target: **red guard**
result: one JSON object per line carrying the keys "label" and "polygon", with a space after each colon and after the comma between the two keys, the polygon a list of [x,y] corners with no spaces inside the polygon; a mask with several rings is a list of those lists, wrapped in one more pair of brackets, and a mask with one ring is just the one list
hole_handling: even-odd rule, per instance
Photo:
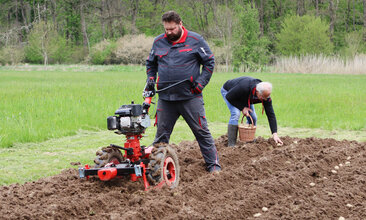
{"label": "red guard", "polygon": [[100,179],[100,180],[105,181],[111,180],[112,179],[116,177],[117,173],[117,169],[115,168],[105,168],[107,169],[102,169],[98,171],[98,175]]}
{"label": "red guard", "polygon": [[[85,166],[85,169],[90,169],[89,165],[87,163]],[[86,176],[86,179],[89,180],[89,176]]]}

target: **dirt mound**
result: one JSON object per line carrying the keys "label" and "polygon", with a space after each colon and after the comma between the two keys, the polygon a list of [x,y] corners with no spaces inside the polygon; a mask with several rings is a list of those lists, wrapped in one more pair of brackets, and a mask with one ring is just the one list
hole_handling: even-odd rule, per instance
{"label": "dirt mound", "polygon": [[215,140],[223,169],[219,175],[213,175],[206,172],[197,142],[185,141],[176,146],[181,168],[180,186],[174,190],[164,189],[145,192],[142,182],[132,182],[126,179],[119,179],[108,182],[102,182],[96,179],[80,180],[75,169],[64,170],[61,174],[21,185],[15,184],[0,188],[0,218],[11,219],[183,219],[322,219],[337,219],[341,216],[347,219],[366,219],[366,144],[353,141],[337,141],[333,139],[325,139],[309,138],[305,139],[282,137],[285,146],[276,146],[272,140],[258,138],[256,143],[245,144],[240,142],[236,148],[226,148],[227,137],[223,136]]}

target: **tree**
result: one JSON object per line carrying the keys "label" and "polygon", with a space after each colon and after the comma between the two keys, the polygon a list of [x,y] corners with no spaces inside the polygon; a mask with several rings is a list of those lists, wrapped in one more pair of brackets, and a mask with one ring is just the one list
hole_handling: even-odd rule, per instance
{"label": "tree", "polygon": [[[221,56],[220,63],[232,64],[231,51],[234,44],[233,32],[243,11],[239,12],[234,8],[238,6],[245,8],[247,3],[253,9],[258,10],[258,18],[260,34],[258,39],[270,39],[269,50],[273,53],[277,53],[277,35],[280,31],[285,17],[289,15],[313,15],[328,23],[329,33],[335,52],[342,52],[347,46],[346,38],[348,33],[363,31],[363,41],[366,42],[366,0],[189,0],[185,1],[177,0],[0,0],[0,49],[4,47],[10,48],[27,46],[31,28],[40,21],[53,24],[53,29],[67,40],[67,46],[73,49],[73,54],[80,60],[91,52],[88,50],[105,39],[115,41],[125,35],[133,33],[143,33],[149,36],[156,36],[164,31],[161,24],[161,15],[168,10],[175,10],[182,16],[183,23],[188,30],[197,32],[210,42],[214,41],[216,46],[221,46],[218,50]],[[44,64],[43,55],[40,62]],[[222,44],[226,51],[222,51]],[[227,55],[223,59],[223,53]],[[23,51],[23,47],[18,50]]]}
{"label": "tree", "polygon": [[67,39],[74,43],[79,45],[80,43],[82,33],[81,28],[80,6],[80,1],[82,0],[62,0],[58,5],[58,6],[61,10],[62,7],[62,13],[60,13],[59,17],[63,20],[63,24],[62,22],[64,33]]}
{"label": "tree", "polygon": [[338,6],[339,0],[337,0],[335,3],[333,0],[329,0],[329,7],[330,19],[329,30],[330,34],[330,38],[332,39],[334,32],[334,28],[336,20],[336,12],[338,8]]}
{"label": "tree", "polygon": [[230,64],[231,66],[232,56],[232,48],[233,36],[232,32],[235,21],[235,15],[233,11],[227,6],[229,5],[218,6],[216,1],[213,1],[212,5],[213,17],[214,23],[210,26],[209,27],[210,35],[218,38],[222,43],[221,47],[223,48],[224,52],[226,70],[228,71],[229,67]]}
{"label": "tree", "polygon": [[305,5],[305,1],[303,0],[297,0],[297,10],[296,10],[298,15],[301,16],[303,16],[306,12]]}
{"label": "tree", "polygon": [[363,0],[363,40],[366,44],[366,0]]}
{"label": "tree", "polygon": [[259,17],[260,31],[260,35],[263,36],[264,34],[264,15],[265,5],[266,1],[264,0],[260,0],[259,13]]}
{"label": "tree", "polygon": [[236,8],[239,12],[237,15],[239,19],[238,24],[233,27],[234,31],[233,63],[235,68],[239,68],[240,66],[244,66],[248,70],[256,70],[260,68],[269,61],[269,52],[268,47],[269,43],[268,39],[264,37],[260,37],[261,34],[260,29],[260,25],[258,17],[258,9],[252,8],[250,4],[248,4],[243,7],[237,4]]}
{"label": "tree", "polygon": [[298,56],[308,54],[332,54],[333,45],[328,36],[329,31],[327,23],[322,21],[319,17],[312,16],[306,15],[301,17],[296,15],[292,15],[285,18],[282,28],[279,34],[276,35],[278,40],[277,43],[277,48],[282,55],[293,55]]}
{"label": "tree", "polygon": [[35,25],[31,31],[28,37],[28,44],[25,49],[25,56],[26,60],[32,63],[42,63],[46,65],[50,63],[56,63],[56,62],[60,63],[65,62],[68,56],[68,50],[66,44],[66,40],[59,35],[58,35],[57,31],[52,28],[52,23],[47,23],[41,21]]}
{"label": "tree", "polygon": [[89,41],[87,31],[87,27],[85,19],[84,9],[87,6],[85,0],[81,0],[80,5],[80,11],[81,25],[81,29],[83,36],[83,45],[84,51],[90,51]]}

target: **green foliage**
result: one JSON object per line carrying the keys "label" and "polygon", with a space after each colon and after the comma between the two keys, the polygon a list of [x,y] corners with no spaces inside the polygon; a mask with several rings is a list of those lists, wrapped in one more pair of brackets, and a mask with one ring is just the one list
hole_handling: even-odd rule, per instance
{"label": "green foliage", "polygon": [[42,47],[43,31],[38,27],[41,25],[39,25],[35,27],[34,28],[31,32],[28,37],[28,43],[26,47],[25,48],[25,58],[26,62],[28,62],[36,64],[40,64],[44,62],[44,60],[42,51]]}
{"label": "green foliage", "polygon": [[58,8],[60,12],[59,18],[63,21],[64,24],[63,33],[66,38],[74,43],[78,44],[82,37],[81,36],[80,5],[81,4],[86,4],[79,0],[61,0],[57,5]]}
{"label": "green foliage", "polygon": [[1,48],[0,51],[0,65],[13,65],[18,64],[24,61],[24,48],[20,46],[6,46],[8,47]]}
{"label": "green foliage", "polygon": [[[231,66],[233,46],[239,45],[235,52],[238,57],[234,56],[236,69],[240,66],[245,66],[254,69],[268,62],[268,56],[272,54],[279,55],[330,54],[334,52],[348,56],[353,53],[346,38],[349,33],[364,30],[364,6],[363,1],[346,0],[334,1],[309,1],[303,1],[305,4],[301,11],[306,15],[302,17],[293,16],[298,12],[299,6],[298,1],[291,0],[263,1],[234,0],[230,1],[197,1],[191,0],[187,1],[171,0],[158,1],[146,0],[133,1],[129,0],[70,0],[48,1],[42,0],[11,1],[0,1],[0,47],[9,47],[9,45],[23,45],[36,44],[30,41],[33,26],[42,21],[47,24],[52,24],[52,28],[67,41],[68,46],[74,48],[82,45],[88,41],[89,47],[99,43],[105,39],[114,41],[126,35],[144,34],[148,36],[156,36],[164,31],[161,22],[161,15],[168,10],[176,10],[181,16],[185,27],[202,35],[206,40],[221,41],[223,45],[216,44],[224,53],[223,59],[226,64]],[[27,62],[36,63],[65,63],[76,62],[66,52],[75,53],[72,49],[65,46],[65,41],[61,38],[56,43],[61,45],[55,56],[46,60],[45,53],[37,52],[37,47],[28,46],[25,55]],[[333,33],[327,33],[332,14],[330,2],[332,2],[336,13],[332,22],[334,26]],[[244,40],[237,36],[233,39],[233,32],[241,33],[245,28],[254,35],[250,36],[243,32]],[[254,21],[261,24],[261,38],[255,36],[258,28]],[[360,46],[358,53],[366,53],[365,41]],[[76,52],[78,58],[87,56],[87,50],[82,50],[83,55]],[[86,27],[85,33],[81,27]],[[250,11],[258,11],[254,14]]]}
{"label": "green foliage", "polygon": [[285,18],[282,27],[281,32],[276,35],[278,40],[277,44],[277,48],[280,53],[287,56],[292,55],[297,56],[309,54],[317,55],[320,54],[331,54],[333,50],[333,46],[328,36],[328,32],[329,24],[323,21],[318,17],[306,15],[301,17],[296,15],[290,15]]}
{"label": "green foliage", "polygon": [[145,35],[154,37],[164,32],[164,30],[162,26],[161,17],[162,14],[158,13],[164,11],[163,6],[162,4],[156,4],[154,5],[152,1],[146,0],[140,0],[139,2],[140,8],[138,16],[136,20],[136,26],[140,32],[144,33]]}
{"label": "green foliage", "polygon": [[98,65],[105,64],[111,64],[114,59],[113,57],[114,53],[113,54],[115,47],[116,49],[116,43],[112,41],[108,40],[104,40],[99,43],[93,46],[91,49],[89,57],[90,57],[90,62],[93,64],[100,64]]}
{"label": "green foliage", "polygon": [[43,63],[45,64],[62,63],[66,61],[70,55],[66,40],[61,36],[57,32],[53,27],[53,24],[51,23],[46,24],[45,22],[41,21],[34,26],[30,33],[28,37],[28,43],[25,49],[25,58],[27,62],[39,64]]}
{"label": "green foliage", "polygon": [[116,40],[116,42],[108,40],[105,40],[97,44],[92,47],[91,52],[89,56],[89,61],[93,64],[139,64],[144,65],[146,61],[146,57],[149,53],[154,39],[153,37],[148,37],[143,34],[138,35],[126,35]]}
{"label": "green foliage", "polygon": [[83,46],[72,45],[74,46],[70,47],[70,55],[67,60],[67,63],[70,64],[77,64],[81,63],[86,60],[87,54]]}
{"label": "green foliage", "polygon": [[237,7],[238,12],[238,16],[239,22],[234,28],[234,38],[233,59],[233,63],[236,68],[238,68],[241,66],[245,66],[245,69],[252,70],[256,70],[261,68],[265,64],[269,61],[269,50],[268,46],[270,42],[266,37],[261,37],[260,34],[258,16],[258,10],[253,8],[249,4],[242,8],[239,4]]}
{"label": "green foliage", "polygon": [[346,58],[354,58],[358,53],[362,53],[365,44],[363,41],[362,36],[362,32],[360,31],[356,31],[346,34],[345,39],[345,41],[346,45],[341,52],[342,55]]}

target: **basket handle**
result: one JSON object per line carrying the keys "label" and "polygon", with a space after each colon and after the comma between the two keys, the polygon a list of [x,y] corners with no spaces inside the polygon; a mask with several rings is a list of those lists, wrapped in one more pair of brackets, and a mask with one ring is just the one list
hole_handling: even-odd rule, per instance
{"label": "basket handle", "polygon": [[[252,118],[249,113],[248,115],[251,121],[251,127],[253,128],[254,127],[254,123]],[[241,124],[243,124],[243,120],[245,116],[244,114],[241,121]]]}

